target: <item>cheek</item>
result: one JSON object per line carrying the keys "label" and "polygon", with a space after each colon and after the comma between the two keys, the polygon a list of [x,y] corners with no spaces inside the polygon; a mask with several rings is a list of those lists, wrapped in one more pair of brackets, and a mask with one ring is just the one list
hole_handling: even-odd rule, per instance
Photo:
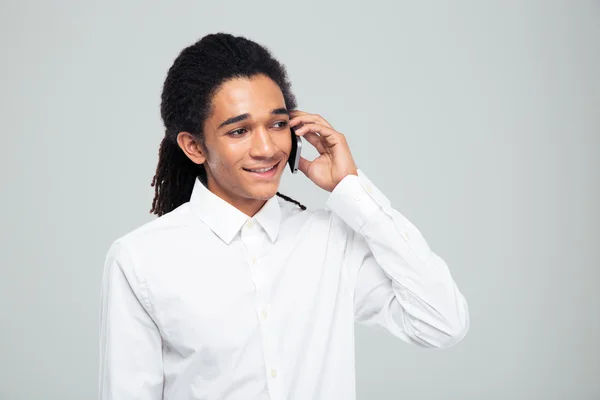
{"label": "cheek", "polygon": [[246,150],[242,144],[228,144],[219,147],[218,151],[212,151],[208,160],[207,161],[213,171],[220,174],[230,174],[235,169],[242,164]]}
{"label": "cheek", "polygon": [[291,150],[291,134],[288,130],[288,132],[282,132],[281,135],[277,135],[275,141],[277,145],[278,148],[288,155],[290,154]]}

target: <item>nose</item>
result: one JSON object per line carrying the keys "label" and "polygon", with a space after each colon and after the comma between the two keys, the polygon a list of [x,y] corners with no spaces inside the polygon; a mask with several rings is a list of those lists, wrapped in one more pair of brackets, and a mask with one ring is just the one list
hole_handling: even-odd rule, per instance
{"label": "nose", "polygon": [[255,158],[271,158],[275,156],[278,152],[278,148],[273,140],[270,132],[266,129],[261,127],[254,132],[252,136],[252,145],[250,151],[250,155]]}

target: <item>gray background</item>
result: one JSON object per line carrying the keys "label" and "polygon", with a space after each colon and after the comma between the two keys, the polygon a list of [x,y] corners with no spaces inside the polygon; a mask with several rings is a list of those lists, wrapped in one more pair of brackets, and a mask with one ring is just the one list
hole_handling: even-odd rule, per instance
{"label": "gray background", "polygon": [[[99,289],[105,252],[113,239],[154,218],[149,214],[153,190],[150,186],[162,133],[158,99],[165,73],[180,50],[205,34],[220,31],[244,35],[267,46],[287,67],[302,110],[321,114],[348,137],[357,162],[400,211],[419,228],[435,251],[446,260],[470,306],[472,328],[463,342],[446,352],[415,349],[377,330],[357,327],[357,383],[358,399],[600,399],[599,195],[600,77],[600,5],[599,1],[393,2],[253,2],[41,1],[2,1],[0,10],[2,167],[0,285],[0,399],[93,399],[97,390]],[[322,207],[327,195],[302,176],[285,175],[281,190],[311,207]]]}

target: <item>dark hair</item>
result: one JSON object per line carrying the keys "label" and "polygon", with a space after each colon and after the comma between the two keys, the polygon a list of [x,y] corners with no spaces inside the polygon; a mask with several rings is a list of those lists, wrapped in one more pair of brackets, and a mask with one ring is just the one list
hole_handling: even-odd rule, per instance
{"label": "dark hair", "polygon": [[[224,33],[218,33],[205,36],[197,42],[181,51],[170,68],[164,83],[161,99],[161,116],[165,126],[165,136],[160,144],[158,164],[151,185],[156,189],[150,212],[160,216],[173,210],[190,199],[194,183],[197,178],[206,183],[206,171],[203,165],[196,164],[188,158],[177,143],[177,135],[183,131],[192,133],[204,147],[203,124],[212,111],[212,98],[224,82],[236,78],[248,78],[261,74],[265,75],[274,81],[281,89],[287,109],[296,109],[296,100],[291,90],[285,67],[276,60],[266,48],[248,39]],[[304,210],[306,207],[294,200],[277,192],[278,196],[297,205]]]}

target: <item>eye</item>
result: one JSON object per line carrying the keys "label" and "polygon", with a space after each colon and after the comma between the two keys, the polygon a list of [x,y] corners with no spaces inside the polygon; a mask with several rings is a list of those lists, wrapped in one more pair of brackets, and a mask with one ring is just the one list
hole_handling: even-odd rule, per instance
{"label": "eye", "polygon": [[228,133],[228,135],[233,136],[239,136],[245,133],[246,131],[246,129],[242,128],[235,130]]}
{"label": "eye", "polygon": [[275,127],[279,128],[283,128],[287,126],[288,124],[288,122],[286,121],[279,121],[274,124]]}

